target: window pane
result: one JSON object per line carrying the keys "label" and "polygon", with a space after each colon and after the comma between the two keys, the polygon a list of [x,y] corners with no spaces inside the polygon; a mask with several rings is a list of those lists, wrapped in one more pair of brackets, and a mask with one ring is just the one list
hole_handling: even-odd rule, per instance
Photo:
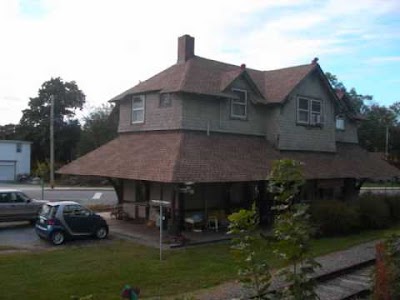
{"label": "window pane", "polygon": [[336,121],[336,129],[339,129],[344,130],[344,119],[342,118],[337,118]]}
{"label": "window pane", "polygon": [[298,103],[298,107],[301,109],[308,110],[309,108],[309,103],[308,99],[303,98],[299,98]]}
{"label": "window pane", "polygon": [[320,101],[312,101],[312,111],[315,112],[321,112],[321,105]]}
{"label": "window pane", "polygon": [[143,122],[144,120],[144,110],[136,110],[132,112],[132,121],[135,122]]}
{"label": "window pane", "polygon": [[309,115],[308,111],[299,111],[298,116],[298,120],[299,122],[308,123],[309,119]]}
{"label": "window pane", "polygon": [[13,199],[13,201],[18,202],[25,202],[25,200],[21,197],[20,197],[18,193],[12,193],[14,194]]}
{"label": "window pane", "polygon": [[317,113],[312,113],[311,118],[311,123],[314,124],[320,124],[321,122],[321,115]]}
{"label": "window pane", "polygon": [[68,205],[64,207],[63,213],[64,215],[68,215],[72,214],[73,210],[74,205],[73,207],[73,205]]}
{"label": "window pane", "polygon": [[10,196],[9,193],[1,193],[0,196],[0,203],[6,203],[11,202]]}
{"label": "window pane", "polygon": [[139,97],[135,97],[134,99],[133,97],[132,105],[133,109],[138,108],[142,108],[144,107],[144,103],[143,99]]}
{"label": "window pane", "polygon": [[238,99],[234,99],[235,102],[238,103],[246,104],[246,92],[237,90],[232,91],[240,98]]}
{"label": "window pane", "polygon": [[245,117],[246,115],[246,107],[245,105],[233,104],[232,107],[232,115],[237,116]]}

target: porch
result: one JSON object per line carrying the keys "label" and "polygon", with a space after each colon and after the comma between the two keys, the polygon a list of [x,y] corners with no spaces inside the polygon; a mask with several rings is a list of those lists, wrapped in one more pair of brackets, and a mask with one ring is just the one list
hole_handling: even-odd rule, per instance
{"label": "porch", "polygon": [[[157,248],[159,247],[159,227],[153,226],[149,226],[145,223],[134,219],[122,220],[118,220],[110,216],[109,212],[99,213],[108,223],[110,231],[110,235],[134,241],[140,244]],[[226,229],[222,229],[217,231],[205,228],[204,230],[200,231],[185,230],[182,233],[186,240],[185,246],[191,246],[205,244],[209,244],[231,240],[232,236],[228,234]],[[164,248],[175,248],[183,245],[176,238],[176,236],[169,234],[167,229],[163,229],[163,244]]]}
{"label": "porch", "polygon": [[164,226],[170,231],[178,233],[184,231],[193,234],[209,230],[220,231],[226,231],[228,227],[228,216],[242,208],[250,208],[254,201],[257,203],[261,224],[268,224],[272,219],[270,207],[272,203],[272,199],[266,190],[266,181],[250,182],[200,183],[181,183],[183,184],[132,180],[123,180],[123,200],[120,204],[126,218],[134,220],[138,223],[145,223],[148,227],[160,226],[159,222],[160,208],[153,200],[160,200],[167,205],[163,208]]}

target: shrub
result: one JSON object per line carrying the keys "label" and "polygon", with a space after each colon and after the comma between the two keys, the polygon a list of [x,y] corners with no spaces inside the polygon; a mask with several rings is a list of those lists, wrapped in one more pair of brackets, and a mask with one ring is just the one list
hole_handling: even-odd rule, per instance
{"label": "shrub", "polygon": [[359,201],[360,210],[362,225],[364,228],[371,229],[380,229],[389,227],[391,222],[390,210],[384,196],[380,195],[375,195],[368,193],[360,196]]}
{"label": "shrub", "polygon": [[400,221],[400,196],[396,195],[392,196],[387,196],[385,199],[389,207],[390,215],[392,220],[396,222],[399,221]]}
{"label": "shrub", "polygon": [[324,235],[328,236],[333,235],[348,234],[356,232],[360,229],[360,218],[358,210],[355,206],[341,201],[333,200],[325,200],[316,202],[311,205],[311,214],[313,222],[316,224],[320,232]]}

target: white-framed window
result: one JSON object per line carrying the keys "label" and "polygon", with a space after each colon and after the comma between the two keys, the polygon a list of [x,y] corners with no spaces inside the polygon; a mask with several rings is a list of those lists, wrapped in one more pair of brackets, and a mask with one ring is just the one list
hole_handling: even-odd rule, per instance
{"label": "white-framed window", "polygon": [[336,129],[339,130],[345,130],[345,120],[343,116],[339,115],[340,116],[336,116]]}
{"label": "white-framed window", "polygon": [[132,124],[141,123],[145,122],[144,121],[145,111],[145,95],[134,95],[132,98]]}
{"label": "white-framed window", "polygon": [[233,89],[232,92],[238,96],[238,99],[231,99],[231,117],[233,118],[246,119],[247,117],[247,91],[245,90],[237,89]]}
{"label": "white-framed window", "polygon": [[316,126],[321,125],[323,120],[322,115],[322,101],[320,100],[303,97],[297,97],[297,123],[302,124]]}

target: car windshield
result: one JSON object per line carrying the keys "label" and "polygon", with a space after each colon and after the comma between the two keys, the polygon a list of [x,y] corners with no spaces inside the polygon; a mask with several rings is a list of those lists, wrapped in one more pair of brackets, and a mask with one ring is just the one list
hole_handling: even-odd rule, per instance
{"label": "car windshield", "polygon": [[40,216],[48,218],[54,216],[58,206],[54,206],[48,205],[44,204],[46,205],[43,205],[41,210],[39,214]]}

